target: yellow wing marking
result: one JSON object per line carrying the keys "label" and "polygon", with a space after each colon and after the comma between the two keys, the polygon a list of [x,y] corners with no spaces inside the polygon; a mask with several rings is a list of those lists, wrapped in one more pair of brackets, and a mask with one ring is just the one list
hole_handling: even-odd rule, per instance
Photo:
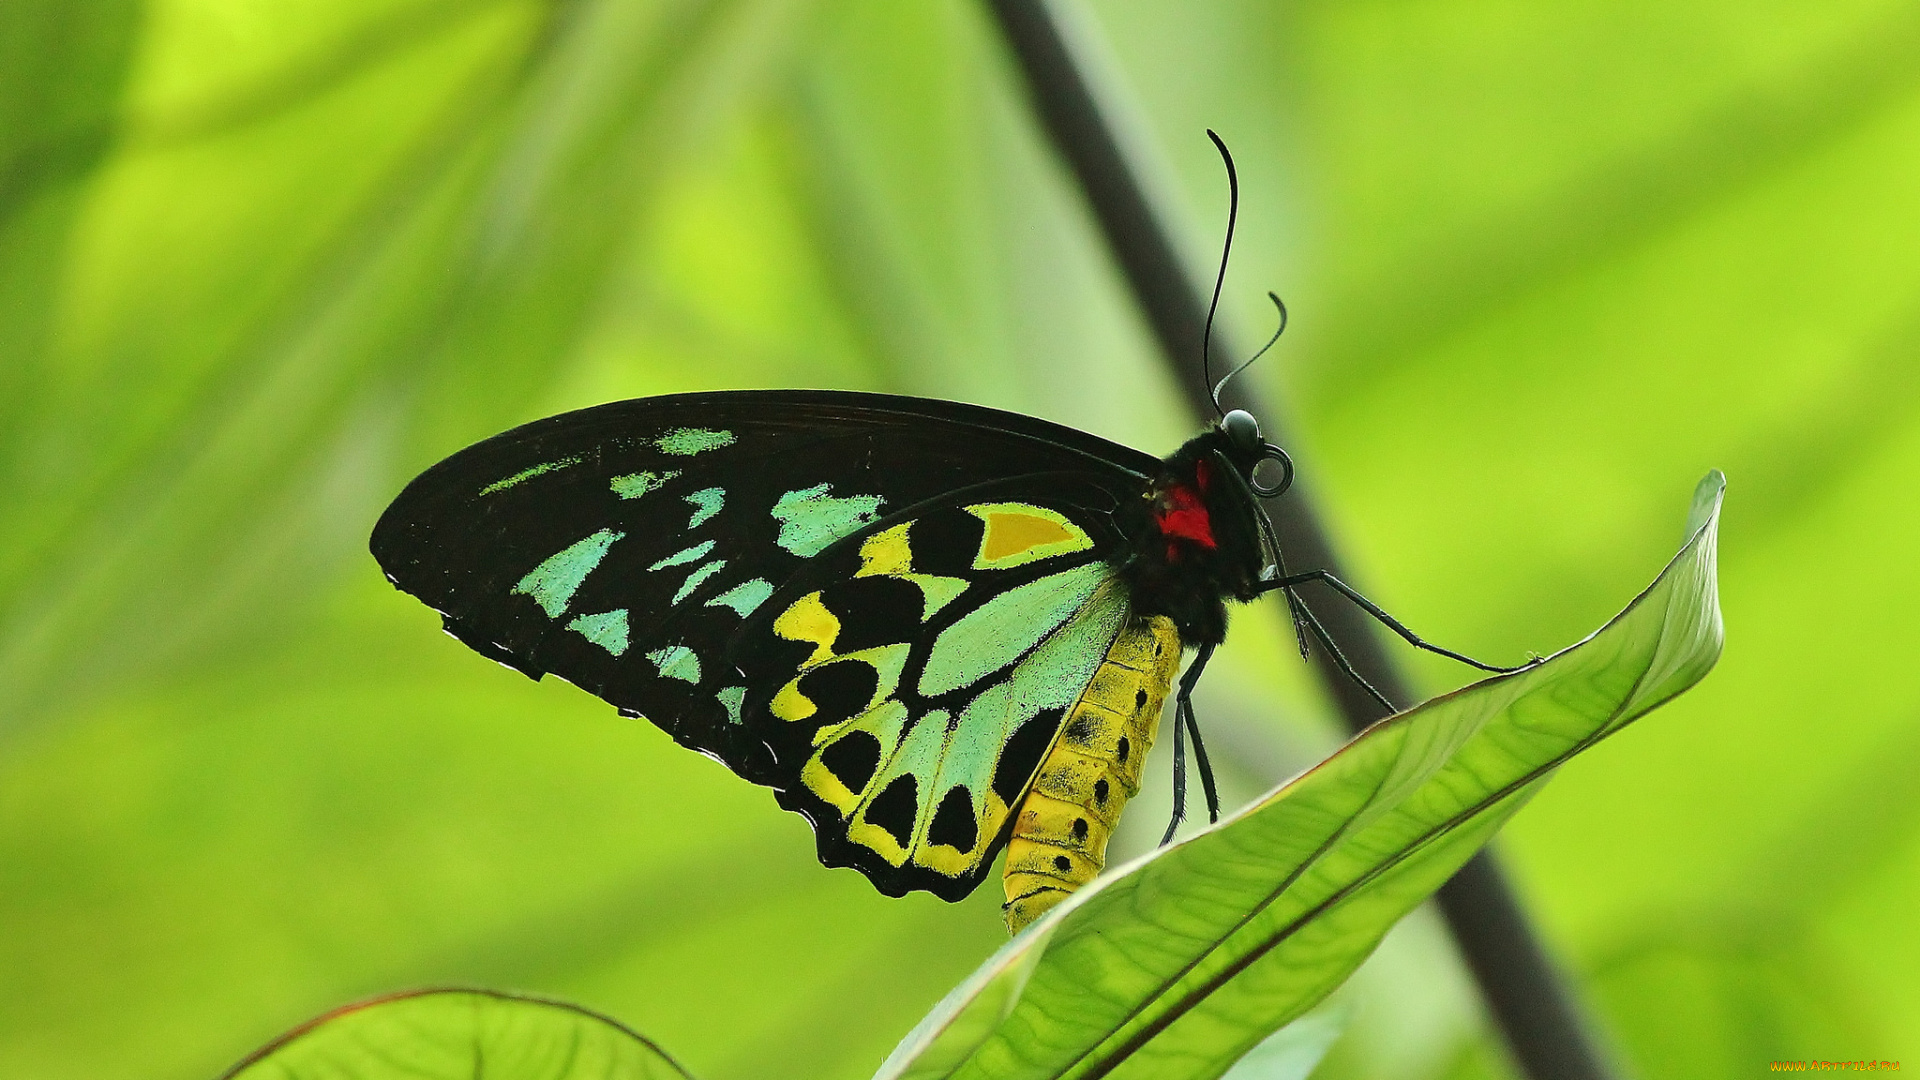
{"label": "yellow wing marking", "polygon": [[821,591],[815,591],[802,597],[778,616],[773,625],[774,632],[783,639],[815,644],[815,651],[801,666],[803,671],[834,657],[832,647],[840,628],[839,619],[823,604]]}
{"label": "yellow wing marking", "polygon": [[862,544],[860,552],[862,567],[856,572],[855,577],[882,576],[903,576],[911,571],[912,553],[908,535],[912,522],[905,522],[869,536]]}
{"label": "yellow wing marking", "polygon": [[795,722],[809,718],[817,711],[817,706],[798,690],[798,679],[785,685],[769,702],[769,711],[778,719]]}
{"label": "yellow wing marking", "polygon": [[994,503],[968,506],[966,510],[982,520],[985,527],[980,547],[972,564],[974,569],[1008,569],[1054,556],[1091,549],[1095,544],[1087,533],[1063,515],[1047,508],[1020,503]]}
{"label": "yellow wing marking", "polygon": [[918,718],[901,736],[896,728],[894,742],[882,744],[890,748],[861,798],[859,806],[847,820],[847,837],[873,851],[892,866],[902,866],[911,858],[920,841],[921,822],[916,821],[915,833],[905,846],[886,828],[867,819],[867,814],[878,796],[902,776],[913,776],[917,795],[924,800],[926,793],[917,790],[927,778],[899,763],[926,760],[937,757],[948,735],[947,712],[936,710]]}
{"label": "yellow wing marking", "polygon": [[862,544],[860,555],[862,564],[855,577],[888,576],[908,581],[919,587],[923,595],[923,623],[931,619],[934,614],[965,591],[968,583],[963,579],[912,571],[912,551],[908,533],[913,522],[908,521],[871,535]]}
{"label": "yellow wing marking", "polygon": [[[813,644],[816,650],[799,666],[802,674],[834,658],[833,646],[840,629],[839,619],[823,604],[819,590],[800,598],[779,615],[773,623],[773,631],[783,639]],[[769,711],[778,718],[789,721],[805,720],[817,711],[814,703],[799,692],[797,677],[775,694],[769,704]]]}
{"label": "yellow wing marking", "polygon": [[[905,706],[896,700],[882,700],[863,714],[823,731],[814,741],[821,749],[852,731],[863,731],[878,739],[882,746],[890,746],[897,742],[910,719]],[[861,803],[863,793],[849,788],[824,763],[817,752],[802,769],[802,781],[821,798],[841,812],[843,816],[851,816]]]}

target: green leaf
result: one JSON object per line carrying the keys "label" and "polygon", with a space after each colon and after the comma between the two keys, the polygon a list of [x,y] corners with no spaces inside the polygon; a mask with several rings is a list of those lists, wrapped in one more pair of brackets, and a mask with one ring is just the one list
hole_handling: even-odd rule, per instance
{"label": "green leaf", "polygon": [[222,1080],[401,1080],[688,1080],[689,1074],[657,1047],[617,1022],[575,1006],[491,991],[425,990],[340,1008],[283,1036],[231,1070]]}
{"label": "green leaf", "polygon": [[[1217,1077],[1270,1033],[1316,1004],[1360,964],[1394,923],[1456,871],[1565,761],[1693,685],[1716,663],[1723,641],[1715,578],[1716,535],[1724,478],[1715,470],[1696,489],[1686,544],[1649,589],[1591,637],[1524,671],[1485,680],[1377,723],[1323,763],[1200,835],[1136,861],[1042,918],[988,965],[1006,965],[1011,954],[1037,953],[1024,992],[989,1036],[957,1026],[891,1058],[881,1077],[953,1076],[981,1080],[1052,1077]],[[949,1015],[967,1015],[966,999],[1003,984],[976,976],[940,1006]]]}

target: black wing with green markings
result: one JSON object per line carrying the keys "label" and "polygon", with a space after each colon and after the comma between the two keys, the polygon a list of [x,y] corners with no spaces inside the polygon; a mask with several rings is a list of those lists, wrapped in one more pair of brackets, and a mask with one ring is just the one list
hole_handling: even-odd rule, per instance
{"label": "black wing with green markings", "polygon": [[530,423],[459,452],[413,480],[378,522],[370,547],[392,582],[444,614],[447,630],[480,652],[535,677],[552,671],[780,793],[780,802],[814,822],[823,862],[859,867],[886,893],[926,888],[952,900],[972,889],[1000,843],[1004,818],[1052,740],[1054,684],[1089,665],[1127,611],[1111,563],[1125,547],[1116,512],[1143,492],[1157,459],[1082,432],[1016,414],[941,401],[837,392],[757,391],[679,395],[614,403]]}

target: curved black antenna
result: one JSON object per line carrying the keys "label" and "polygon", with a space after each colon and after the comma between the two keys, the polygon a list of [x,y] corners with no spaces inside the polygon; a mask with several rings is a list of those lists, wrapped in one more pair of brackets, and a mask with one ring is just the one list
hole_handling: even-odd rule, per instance
{"label": "curved black antenna", "polygon": [[[1210,128],[1206,133],[1221,155],[1228,177],[1230,198],[1229,215],[1221,257],[1203,334],[1203,381],[1211,385],[1210,362],[1210,347],[1211,331],[1221,293],[1235,229],[1239,193],[1236,170],[1230,152],[1220,137]],[[1212,399],[1217,412],[1223,416],[1217,396]]]}
{"label": "curved black antenna", "polygon": [[1230,379],[1244,371],[1269,351],[1282,335],[1288,324],[1288,310],[1277,295],[1271,291],[1267,294],[1279,311],[1279,324],[1270,339],[1249,359],[1232,370],[1210,389],[1212,400],[1217,412],[1221,409],[1220,392]]}
{"label": "curved black antenna", "polygon": [[1255,466],[1270,460],[1278,462],[1282,470],[1282,475],[1278,484],[1264,485],[1257,480],[1249,478],[1248,484],[1260,498],[1267,499],[1274,498],[1285,493],[1290,487],[1295,477],[1295,468],[1289,455],[1279,446],[1267,442],[1263,447],[1261,455]]}

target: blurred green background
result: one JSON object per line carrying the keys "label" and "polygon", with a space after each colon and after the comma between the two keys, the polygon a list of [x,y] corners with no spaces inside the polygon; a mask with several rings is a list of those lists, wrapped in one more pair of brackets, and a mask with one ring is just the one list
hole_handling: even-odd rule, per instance
{"label": "blurred green background", "polygon": [[[625,396],[722,387],[827,386],[944,396],[1035,413],[1164,454],[1191,428],[1075,192],[1035,130],[992,28],[976,3],[863,0],[16,0],[0,8],[0,1077],[202,1078],[319,1009],[380,991],[450,981],[552,993],[616,1015],[661,1042],[704,1078],[864,1076],[929,1004],[1002,939],[992,887],[962,905],[880,898],[854,872],[819,869],[805,824],[718,767],[558,680],[534,685],[440,635],[435,615],[387,586],[363,547],[375,515],[413,473],[467,443],[532,417]],[[1888,0],[1522,4],[1492,0],[1097,2],[1073,10],[1197,265],[1210,260],[1225,202],[1207,125],[1234,145],[1246,191],[1226,314],[1244,341],[1264,336],[1267,287],[1288,298],[1295,327],[1257,376],[1287,405],[1292,448],[1367,590],[1430,637],[1497,660],[1565,646],[1621,607],[1674,551],[1691,486],[1712,465],[1731,478],[1721,560],[1729,648],[1701,689],[1570,766],[1501,841],[1519,886],[1631,1071],[1648,1079],[1755,1076],[1774,1058],[1920,1060],[1920,558],[1920,6]],[[1446,934],[1426,911],[1408,920],[1346,991],[1352,1026],[1319,1075],[1333,1080],[1506,1075]],[[1331,724],[1269,609],[1246,611],[1201,704],[1230,797],[1247,798],[1336,744]],[[1133,851],[1165,820],[1163,781],[1129,818]],[[1460,684],[1462,670],[1408,658],[1429,690]]]}

